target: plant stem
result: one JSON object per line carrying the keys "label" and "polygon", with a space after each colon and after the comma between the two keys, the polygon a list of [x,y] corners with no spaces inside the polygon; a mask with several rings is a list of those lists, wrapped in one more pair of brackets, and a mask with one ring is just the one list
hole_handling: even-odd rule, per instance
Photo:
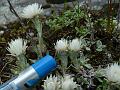
{"label": "plant stem", "polygon": [[45,45],[43,44],[42,31],[42,22],[40,21],[38,16],[36,16],[33,20],[34,25],[37,31],[37,35],[39,43],[37,47],[39,49],[37,51],[39,52],[37,52],[39,57],[42,57],[42,52],[46,51],[45,50]]}
{"label": "plant stem", "polygon": [[108,17],[107,30],[109,34],[110,32],[110,36],[111,36],[113,31],[112,26],[112,19],[113,21],[112,12],[112,0],[108,0]]}
{"label": "plant stem", "polygon": [[63,74],[67,73],[66,72],[67,67],[68,63],[68,56],[66,51],[64,52],[65,51],[61,52],[58,52],[59,58],[60,56],[62,70]]}
{"label": "plant stem", "polygon": [[17,63],[18,69],[19,67],[19,72],[20,72],[22,71],[30,65],[27,63],[27,59],[24,54],[20,54],[22,55],[17,56],[17,61],[18,59]]}

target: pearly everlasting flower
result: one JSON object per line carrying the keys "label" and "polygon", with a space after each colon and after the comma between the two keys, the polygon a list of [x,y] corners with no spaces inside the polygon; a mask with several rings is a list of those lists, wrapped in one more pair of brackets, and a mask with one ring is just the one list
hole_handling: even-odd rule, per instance
{"label": "pearly everlasting flower", "polygon": [[107,79],[112,82],[119,83],[120,85],[120,65],[119,67],[118,63],[116,63],[112,64],[112,65],[107,67],[105,70],[105,74]]}
{"label": "pearly everlasting flower", "polygon": [[46,80],[44,80],[44,86],[43,84],[44,90],[59,90],[60,84],[59,80],[58,82],[58,77],[53,76],[52,78],[52,76],[51,74],[49,78],[48,76]]}
{"label": "pearly everlasting flower", "polygon": [[62,79],[62,85],[61,83],[62,90],[73,90],[79,86],[75,83],[77,82],[74,82],[72,77],[69,75],[65,75]]}
{"label": "pearly everlasting flower", "polygon": [[34,3],[34,4],[26,6],[23,10],[22,15],[20,15],[24,18],[33,18],[35,16],[43,13],[43,9],[41,8],[42,6],[41,4],[40,7],[38,3]]}
{"label": "pearly everlasting flower", "polygon": [[14,40],[12,40],[9,44],[8,42],[9,46],[7,49],[13,56],[17,56],[23,53],[25,53],[27,46],[26,47],[27,41],[22,39],[23,38],[19,38]]}
{"label": "pearly everlasting flower", "polygon": [[55,47],[56,51],[67,51],[68,45],[68,41],[62,38],[62,39],[57,41]]}
{"label": "pearly everlasting flower", "polygon": [[77,51],[81,49],[81,43],[79,39],[77,38],[75,39],[73,39],[69,44],[69,49],[73,51]]}

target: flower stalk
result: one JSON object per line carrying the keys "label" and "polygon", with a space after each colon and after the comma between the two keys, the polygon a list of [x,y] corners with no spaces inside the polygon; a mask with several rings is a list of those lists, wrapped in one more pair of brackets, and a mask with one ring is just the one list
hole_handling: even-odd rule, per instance
{"label": "flower stalk", "polygon": [[27,59],[24,54],[21,54],[15,58],[17,58],[17,63],[16,63],[18,67],[19,65],[19,71],[22,71],[30,65],[27,63]]}
{"label": "flower stalk", "polygon": [[71,63],[76,67],[77,64],[78,66],[78,59],[77,59],[79,55],[79,52],[71,51],[69,51],[69,56],[71,60]]}
{"label": "flower stalk", "polygon": [[[33,20],[32,20],[37,31],[38,42],[39,42],[38,46],[36,46],[38,49],[39,50],[36,50],[39,56],[42,57],[42,52],[46,51],[43,49],[45,49],[45,45],[43,44],[42,31],[42,23],[39,19],[39,16],[35,16],[37,17],[33,18]],[[39,48],[40,48],[41,49],[39,49]]]}
{"label": "flower stalk", "polygon": [[65,51],[61,52],[58,52],[59,59],[61,60],[61,66],[63,74],[65,74],[67,69],[68,63],[68,53]]}

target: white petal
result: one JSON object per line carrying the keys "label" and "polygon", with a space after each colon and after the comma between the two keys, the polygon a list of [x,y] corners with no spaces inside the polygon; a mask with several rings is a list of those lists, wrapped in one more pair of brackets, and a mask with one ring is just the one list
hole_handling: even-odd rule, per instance
{"label": "white petal", "polygon": [[26,18],[32,18],[37,15],[42,14],[43,14],[43,9],[41,8],[42,6],[41,4],[39,8],[39,4],[38,3],[34,3],[34,4],[26,6],[23,10],[22,15],[21,13],[21,17]]}
{"label": "white petal", "polygon": [[19,39],[11,40],[11,42],[7,44],[9,44],[9,47],[5,48],[14,56],[17,56],[23,53],[25,53],[27,47],[26,44],[27,46],[27,41],[22,39],[23,38],[17,38]]}

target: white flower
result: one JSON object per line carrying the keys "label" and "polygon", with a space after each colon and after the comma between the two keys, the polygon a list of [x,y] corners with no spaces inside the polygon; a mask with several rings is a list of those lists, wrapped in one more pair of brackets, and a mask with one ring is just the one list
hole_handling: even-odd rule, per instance
{"label": "white flower", "polygon": [[23,10],[22,15],[20,15],[24,18],[33,18],[35,16],[43,13],[43,9],[41,8],[42,6],[41,4],[39,8],[39,4],[38,3],[34,3],[34,4],[26,6]]}
{"label": "white flower", "polygon": [[69,49],[73,51],[77,51],[81,49],[81,43],[79,39],[77,38],[75,39],[73,39],[69,44]]}
{"label": "white flower", "polygon": [[120,65],[119,67],[118,63],[116,63],[112,64],[112,65],[107,67],[105,70],[106,77],[109,81],[113,82],[118,83],[120,84]]}
{"label": "white flower", "polygon": [[74,82],[72,77],[69,75],[65,75],[62,79],[62,86],[61,84],[62,90],[73,90],[78,87],[78,83],[77,85],[76,82]]}
{"label": "white flower", "polygon": [[20,38],[13,40],[9,43],[8,42],[9,46],[10,47],[6,48],[13,56],[17,56],[23,53],[25,53],[27,46],[26,47],[27,41],[22,39],[23,38]]}
{"label": "white flower", "polygon": [[[64,75],[64,77],[63,78],[59,77],[58,77],[53,76],[52,78],[52,74],[48,79],[48,76],[46,80],[44,80],[44,86],[43,84],[44,90],[73,90],[79,86],[79,85],[75,83],[77,82],[74,82],[72,77],[69,75]],[[80,90],[81,90],[81,89],[80,88]]]}
{"label": "white flower", "polygon": [[48,76],[46,80],[44,80],[44,86],[43,84],[44,90],[59,90],[60,84],[59,80],[58,82],[58,77],[53,76],[52,78],[52,75],[50,75],[49,79]]}
{"label": "white flower", "polygon": [[62,38],[62,39],[57,41],[55,47],[56,51],[67,51],[68,45],[68,41]]}

